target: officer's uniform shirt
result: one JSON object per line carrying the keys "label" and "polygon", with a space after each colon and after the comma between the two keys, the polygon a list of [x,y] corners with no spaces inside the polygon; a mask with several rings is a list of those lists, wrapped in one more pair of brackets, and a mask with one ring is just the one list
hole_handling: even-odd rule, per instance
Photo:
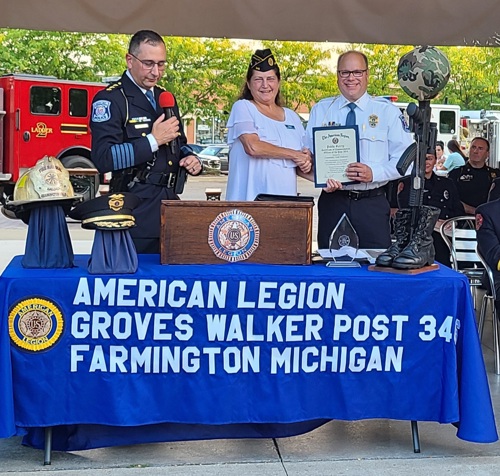
{"label": "officer's uniform shirt", "polygon": [[[401,177],[396,168],[397,163],[403,153],[414,140],[403,115],[399,109],[389,101],[383,98],[371,97],[366,93],[355,102],[356,123],[358,127],[359,134],[360,162],[366,164],[372,169],[373,177],[373,182],[348,185],[343,186],[343,190],[367,190],[381,187],[391,180]],[[337,97],[326,98],[320,101],[312,108],[306,131],[307,137],[307,145],[313,153],[313,127],[345,125],[350,102],[341,95]]]}
{"label": "officer's uniform shirt", "polygon": [[[464,208],[459,198],[458,192],[454,183],[448,178],[439,176],[432,172],[432,176],[424,181],[423,200],[423,204],[441,209],[439,219],[445,219],[465,215]],[[399,208],[407,208],[409,205],[409,201],[411,185],[411,177],[408,176],[401,179],[398,185],[398,190],[397,199]]]}
{"label": "officer's uniform shirt", "polygon": [[495,200],[499,198],[500,198],[500,177],[498,178],[497,178],[492,182],[488,196],[488,202]]}
{"label": "officer's uniform shirt", "polygon": [[454,181],[457,187],[460,199],[465,204],[475,207],[487,202],[489,190],[494,179],[500,176],[500,170],[485,165],[481,168],[474,168],[468,162],[463,166],[451,171],[447,176]]}
{"label": "officer's uniform shirt", "polygon": [[[499,199],[483,204],[477,207],[475,216],[476,222],[476,230],[478,246],[479,250],[492,270],[494,275],[497,290],[497,294],[500,286],[500,201]],[[499,301],[497,299],[497,309]]]}
{"label": "officer's uniform shirt", "polygon": [[[131,182],[128,190],[141,198],[142,202],[134,211],[137,226],[129,230],[133,238],[158,239],[160,232],[160,205],[162,200],[178,199],[173,188],[162,185],[154,185],[165,177],[175,175],[179,167],[180,156],[179,148],[187,143],[181,123],[177,151],[173,155],[168,145],[161,145],[156,152],[147,135],[151,133],[153,124],[162,113],[158,106],[159,96],[164,89],[157,86],[153,89],[158,109],[155,109],[143,92],[125,72],[118,82],[113,83],[104,90],[97,93],[93,100],[90,126],[92,133],[92,146],[91,159],[101,173],[129,170],[135,168],[146,173],[147,178]],[[172,110],[181,122],[176,101]]]}

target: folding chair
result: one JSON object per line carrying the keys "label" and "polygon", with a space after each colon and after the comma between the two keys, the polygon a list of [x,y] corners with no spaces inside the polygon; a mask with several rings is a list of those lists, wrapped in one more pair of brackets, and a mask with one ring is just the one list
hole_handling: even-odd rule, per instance
{"label": "folding chair", "polygon": [[476,252],[476,248],[477,242],[475,226],[475,218],[471,216],[461,216],[448,219],[443,222],[439,230],[442,237],[450,250],[451,264],[453,269],[463,274],[468,278],[471,291],[473,297],[474,307],[476,307],[476,288],[482,285],[481,279],[485,268]]}
{"label": "folding chair", "polygon": [[495,304],[496,298],[496,291],[494,278],[492,270],[484,259],[477,247],[476,249],[477,254],[484,268],[489,281],[489,288],[485,293],[482,300],[478,328],[480,337],[482,338],[485,318],[488,306],[490,303],[492,311],[493,341],[495,360],[495,373],[500,375],[500,347],[499,343],[500,337],[500,324],[498,321],[498,317]]}

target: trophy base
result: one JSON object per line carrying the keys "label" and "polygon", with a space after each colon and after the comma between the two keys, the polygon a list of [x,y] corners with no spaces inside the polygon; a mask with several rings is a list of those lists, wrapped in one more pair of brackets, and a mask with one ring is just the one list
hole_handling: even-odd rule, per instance
{"label": "trophy base", "polygon": [[360,263],[356,261],[349,262],[335,261],[329,261],[326,263],[326,267],[341,268],[357,268],[362,267]]}
{"label": "trophy base", "polygon": [[417,269],[405,270],[373,265],[368,266],[368,271],[385,272],[399,274],[410,275],[414,275],[428,272],[435,271],[439,269],[439,265],[435,263],[434,264]]}

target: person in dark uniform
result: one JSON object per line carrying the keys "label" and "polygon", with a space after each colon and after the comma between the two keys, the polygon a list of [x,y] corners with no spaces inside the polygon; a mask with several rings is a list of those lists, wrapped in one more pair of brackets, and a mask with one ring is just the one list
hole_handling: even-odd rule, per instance
{"label": "person in dark uniform", "polygon": [[495,304],[498,313],[500,310],[500,219],[500,200],[497,199],[481,205],[477,207],[475,216],[476,224],[476,230],[478,250],[492,270],[495,282],[495,286],[497,295],[497,300]]}
{"label": "person in dark uniform", "polygon": [[468,161],[462,166],[451,171],[447,176],[454,182],[457,187],[460,199],[464,206],[466,214],[474,216],[476,207],[487,202],[489,190],[494,179],[500,176],[500,170],[487,166],[486,163],[489,153],[490,145],[488,140],[480,137],[476,137],[471,142]]}
{"label": "person in dark uniform", "polygon": [[491,185],[488,196],[488,202],[493,201],[500,198],[500,177],[496,177],[498,178],[494,179]]}
{"label": "person in dark uniform", "polygon": [[180,199],[175,192],[176,181],[181,167],[185,168],[190,175],[198,175],[202,170],[201,162],[186,145],[187,141],[183,129],[177,104],[172,95],[172,117],[166,118],[159,105],[159,96],[165,90],[156,84],[162,76],[166,66],[166,50],[163,38],[153,31],[141,30],[132,36],[126,56],[127,69],[119,80],[97,94],[93,99],[90,125],[92,134],[92,148],[91,159],[101,173],[114,172],[109,192],[132,192],[140,198],[141,202],[135,211],[136,225],[130,232],[138,253],[159,253],[160,219],[160,205],[162,200]]}
{"label": "person in dark uniform", "polygon": [[[441,209],[439,218],[432,235],[436,255],[435,260],[451,268],[450,255],[450,251],[439,232],[439,228],[445,219],[465,215],[464,208],[459,198],[458,192],[455,185],[450,179],[436,175],[433,171],[436,164],[436,157],[432,151],[426,155],[425,174],[425,179],[423,195],[423,204]],[[410,184],[411,177],[407,176],[399,181],[397,199],[399,208],[409,208]]]}
{"label": "person in dark uniform", "polygon": [[390,207],[386,195],[385,185],[391,180],[402,178],[396,168],[398,161],[413,139],[401,111],[393,104],[383,98],[372,97],[367,93],[369,70],[367,57],[359,51],[348,51],[340,56],[337,63],[337,82],[341,95],[321,100],[312,108],[306,131],[309,149],[313,150],[313,128],[324,126],[357,125],[359,134],[359,162],[355,161],[347,165],[345,172],[345,183],[330,178],[326,180],[327,187],[322,191],[318,203],[318,248],[329,248],[330,235],[344,213],[348,216],[359,237],[360,248],[386,248],[391,244],[390,229]]}

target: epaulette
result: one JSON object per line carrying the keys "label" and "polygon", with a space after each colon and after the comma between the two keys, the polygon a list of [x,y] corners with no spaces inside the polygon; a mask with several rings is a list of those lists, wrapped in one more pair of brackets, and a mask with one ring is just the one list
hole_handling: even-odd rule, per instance
{"label": "epaulette", "polygon": [[163,86],[156,84],[156,87],[162,90],[162,91],[166,91],[166,90]]}
{"label": "epaulette", "polygon": [[373,100],[385,103],[393,104],[393,102],[385,97],[381,96],[371,96],[371,97]]}
{"label": "epaulette", "polygon": [[122,85],[121,81],[119,81],[111,84],[104,90],[108,91],[112,91],[116,89],[121,89]]}
{"label": "epaulette", "polygon": [[330,102],[332,103],[339,98],[339,95],[336,96],[323,98],[316,103],[319,104],[323,102]]}

